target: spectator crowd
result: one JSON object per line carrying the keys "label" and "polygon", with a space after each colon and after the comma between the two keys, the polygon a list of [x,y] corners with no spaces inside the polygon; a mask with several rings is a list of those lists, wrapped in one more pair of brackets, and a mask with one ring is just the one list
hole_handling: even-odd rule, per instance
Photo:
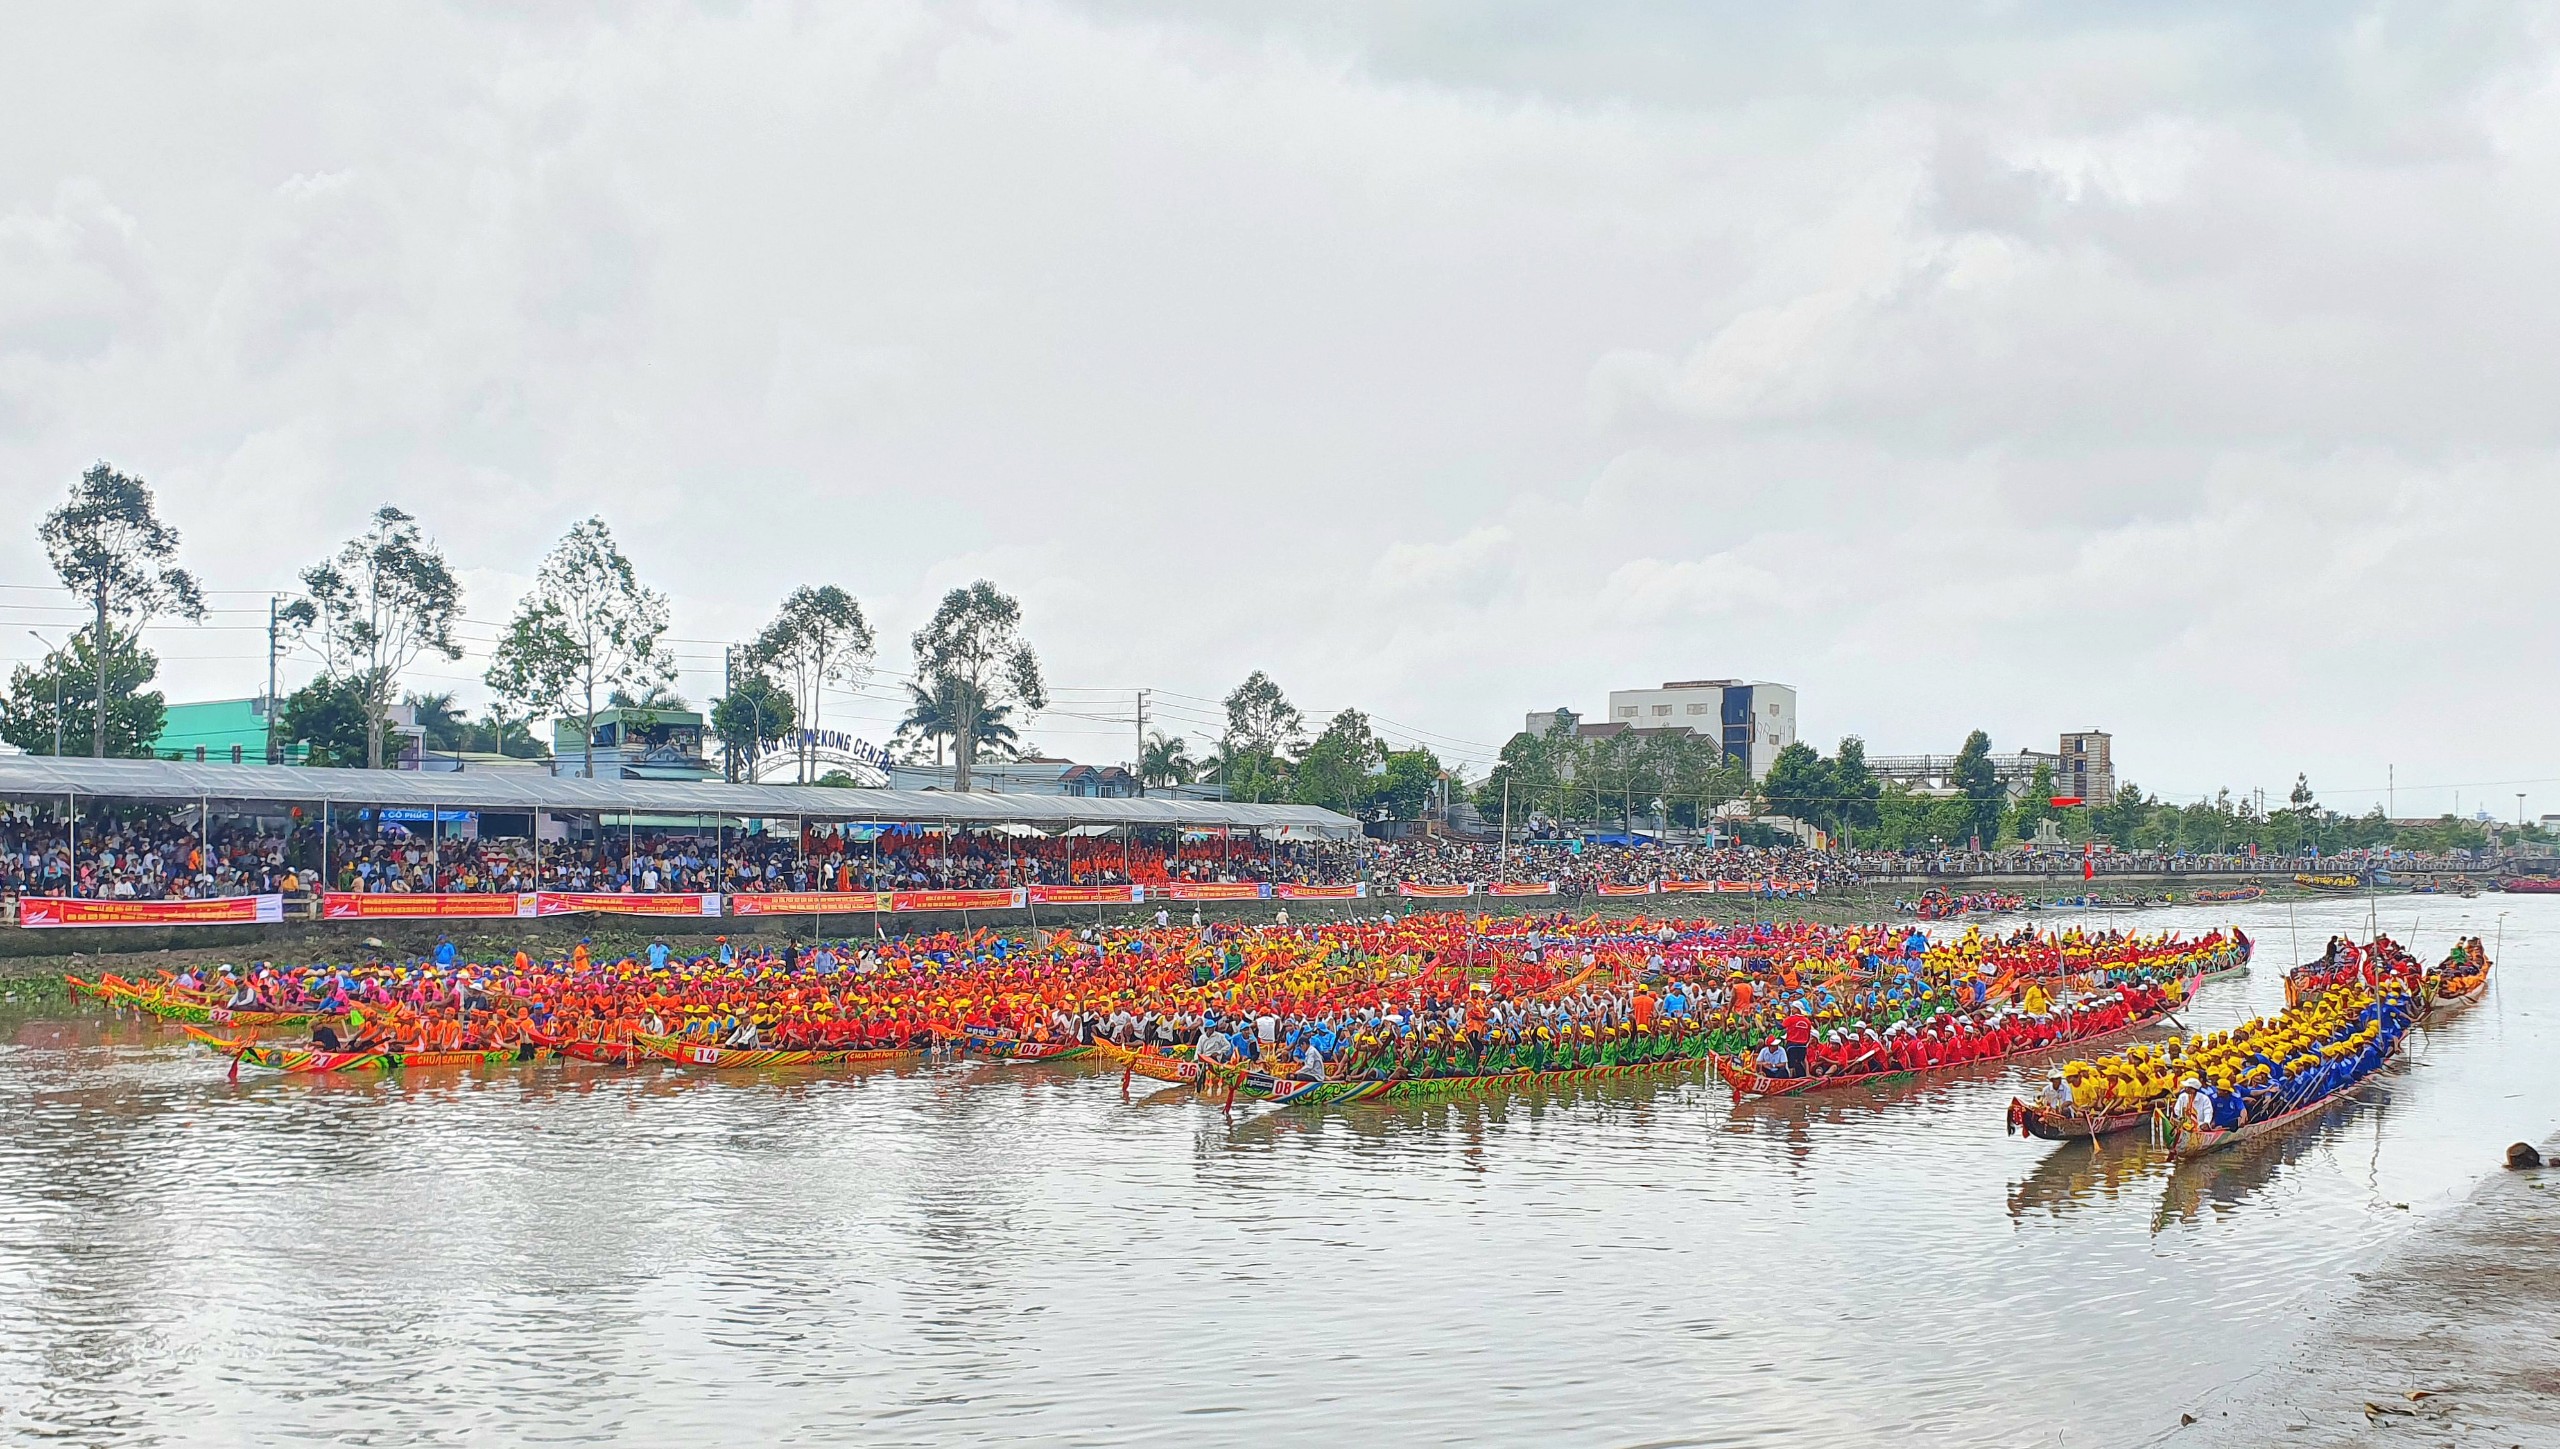
{"label": "spectator crowd", "polygon": [[[814,827],[802,834],[608,826],[561,840],[494,839],[361,817],[337,822],[325,845],[326,888],[352,892],[751,892],[985,889],[1032,885],[1168,885],[1176,883],[1368,884],[1374,893],[1412,886],[1548,883],[1568,897],[1669,882],[1710,881],[1824,890],[1937,876],[2020,875],[2071,880],[2139,871],[2460,870],[2472,862],[2400,853],[2312,860],[2107,853],[1817,851],[1798,846],[1661,842],[1638,837],[1467,840],[1438,835],[1332,840],[1164,830],[1048,835],[1024,828],[956,831],[899,825]],[[319,890],[325,844],[307,818],[231,816],[202,809],[89,808],[74,824],[51,807],[0,807],[0,895],[157,900]]]}

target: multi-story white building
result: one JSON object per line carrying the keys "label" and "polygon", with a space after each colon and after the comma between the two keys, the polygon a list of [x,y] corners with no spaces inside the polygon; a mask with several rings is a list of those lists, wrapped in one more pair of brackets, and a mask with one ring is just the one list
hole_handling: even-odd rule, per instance
{"label": "multi-story white building", "polygon": [[1793,687],[1763,681],[1699,680],[1666,682],[1658,689],[1611,691],[1607,722],[1640,730],[1684,728],[1721,742],[1725,758],[1745,763],[1753,780],[1764,778],[1777,753],[1797,739],[1797,699]]}

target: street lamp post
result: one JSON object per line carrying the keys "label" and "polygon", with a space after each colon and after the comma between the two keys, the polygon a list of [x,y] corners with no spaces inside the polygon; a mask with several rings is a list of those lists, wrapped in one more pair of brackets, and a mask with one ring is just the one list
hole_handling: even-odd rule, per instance
{"label": "street lamp post", "polygon": [[40,642],[47,645],[49,661],[53,662],[53,671],[55,675],[54,746],[52,753],[58,758],[62,752],[63,720],[63,665],[56,657],[62,652],[35,630],[29,628],[28,633]]}

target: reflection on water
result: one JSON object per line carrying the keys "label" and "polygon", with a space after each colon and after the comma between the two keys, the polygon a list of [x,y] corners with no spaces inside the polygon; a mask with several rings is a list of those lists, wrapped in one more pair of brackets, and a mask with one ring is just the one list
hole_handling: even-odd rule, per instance
{"label": "reflection on water", "polygon": [[[2546,1134],[2560,1109],[2550,950],[2560,939],[2560,901],[2423,902],[2422,949],[2507,918],[2498,985],[2483,1006],[2427,1033],[2368,1097],[2278,1139],[2177,1166],[2138,1138],[2060,1145],[2004,1136],[2001,1112],[2030,1070],[1972,1071],[1849,1096],[1735,1106],[1701,1075],[1296,1115],[1078,1065],[907,1065],[730,1076],[557,1064],[328,1080],[223,1077],[223,1062],[164,1031],[96,1016],[0,1020],[0,1438],[146,1444],[455,1440],[650,1443],[1136,1441],[1865,1444],[2121,1443],[2161,1433],[2192,1394],[2280,1354],[2358,1258],[2460,1195],[2510,1139]],[[2199,1000],[2191,1025],[2222,1026],[2279,1003],[2285,908],[2231,908],[2265,945],[2262,969]],[[2362,905],[2304,909],[2306,939],[2362,926]],[[2216,917],[2158,911],[2138,920],[2192,928]],[[2388,902],[2383,924],[2407,936],[2411,902]]]}

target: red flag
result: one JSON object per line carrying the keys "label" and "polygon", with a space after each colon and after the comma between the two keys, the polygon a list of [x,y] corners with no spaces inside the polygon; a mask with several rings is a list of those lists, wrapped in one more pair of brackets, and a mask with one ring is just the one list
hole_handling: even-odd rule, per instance
{"label": "red flag", "polygon": [[2094,880],[2094,858],[2084,858],[2084,881]]}

